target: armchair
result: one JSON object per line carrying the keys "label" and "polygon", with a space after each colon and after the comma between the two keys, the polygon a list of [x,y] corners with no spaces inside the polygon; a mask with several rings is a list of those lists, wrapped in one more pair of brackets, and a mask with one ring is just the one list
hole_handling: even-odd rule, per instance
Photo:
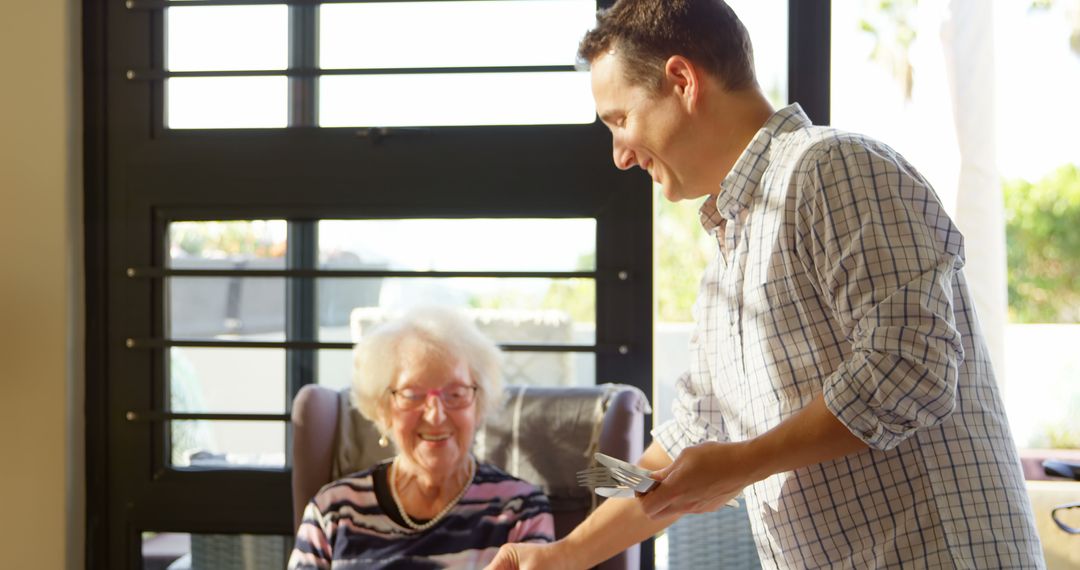
{"label": "armchair", "polygon": [[[500,413],[494,413],[476,435],[474,452],[479,460],[491,462],[511,474],[540,486],[550,498],[558,537],[566,536],[597,505],[598,497],[576,484],[576,472],[593,464],[592,454],[596,451],[635,462],[643,451],[644,414],[651,412],[644,394],[638,389],[624,385],[605,384],[588,387],[556,387],[509,386],[506,390],[506,404]],[[292,421],[294,430],[292,483],[294,515],[294,526],[298,526],[304,507],[322,486],[345,475],[368,467],[392,455],[394,451],[377,446],[378,432],[349,402],[349,393],[309,384],[299,392],[293,404]],[[639,547],[635,546],[598,566],[602,570],[639,569]]]}

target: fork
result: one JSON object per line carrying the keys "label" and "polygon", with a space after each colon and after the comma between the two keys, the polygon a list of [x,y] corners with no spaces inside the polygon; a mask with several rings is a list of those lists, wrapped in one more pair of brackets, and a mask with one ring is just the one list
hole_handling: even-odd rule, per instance
{"label": "fork", "polygon": [[622,482],[639,493],[644,493],[654,488],[657,482],[650,477],[652,472],[635,465],[607,455],[597,452],[593,456],[600,464],[607,468],[615,479]]}
{"label": "fork", "polygon": [[613,487],[623,485],[620,481],[616,480],[609,470],[604,467],[593,467],[577,472],[577,481],[581,486],[596,487],[608,486]]}
{"label": "fork", "polygon": [[577,472],[577,480],[580,485],[594,488],[599,487],[629,488],[639,493],[647,492],[655,487],[658,482],[648,477],[617,468],[598,466]]}
{"label": "fork", "polygon": [[657,485],[657,481],[649,477],[627,471],[617,468],[608,468],[614,479],[633,489],[639,493],[645,493],[652,489]]}

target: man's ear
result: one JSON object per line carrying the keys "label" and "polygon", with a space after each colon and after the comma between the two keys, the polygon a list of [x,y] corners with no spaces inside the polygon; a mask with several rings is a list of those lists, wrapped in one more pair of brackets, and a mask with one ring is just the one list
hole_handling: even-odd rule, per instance
{"label": "man's ear", "polygon": [[693,62],[681,55],[674,55],[667,60],[664,67],[665,87],[672,90],[681,99],[688,110],[694,109],[701,95],[702,84],[700,72]]}

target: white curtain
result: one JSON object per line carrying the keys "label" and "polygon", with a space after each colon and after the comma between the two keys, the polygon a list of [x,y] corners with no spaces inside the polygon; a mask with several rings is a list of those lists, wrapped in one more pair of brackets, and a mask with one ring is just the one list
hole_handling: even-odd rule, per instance
{"label": "white curtain", "polygon": [[960,157],[960,164],[956,195],[956,222],[967,239],[967,276],[1000,382],[1005,382],[1004,339],[1007,320],[1007,276],[1004,205],[999,173],[996,166],[996,151],[994,77],[993,3],[980,0],[949,0],[949,18],[942,24],[942,40]]}
{"label": "white curtain", "polygon": [[[1005,384],[1004,341],[1007,312],[1005,229],[1002,193],[996,160],[993,17],[994,3],[983,0],[920,0],[916,17],[917,33],[911,52],[913,75],[912,104],[921,118],[919,136],[926,137],[928,155],[921,157],[925,162],[916,162],[931,181],[965,237],[967,263],[965,272],[1000,384]],[[941,152],[942,146],[956,151]]]}

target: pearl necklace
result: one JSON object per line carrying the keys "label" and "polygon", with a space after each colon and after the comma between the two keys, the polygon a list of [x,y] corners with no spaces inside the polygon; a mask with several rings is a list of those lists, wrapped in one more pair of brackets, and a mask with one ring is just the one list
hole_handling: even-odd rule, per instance
{"label": "pearl necklace", "polygon": [[398,495],[395,482],[397,470],[396,465],[397,457],[391,462],[390,475],[389,480],[391,495],[399,514],[408,527],[417,531],[424,531],[433,526],[449,513],[449,512],[461,499],[471,485],[476,469],[476,463],[474,458],[470,454],[469,472],[465,483],[457,495],[439,512],[435,516],[425,523],[421,524],[415,522],[406,512]]}

